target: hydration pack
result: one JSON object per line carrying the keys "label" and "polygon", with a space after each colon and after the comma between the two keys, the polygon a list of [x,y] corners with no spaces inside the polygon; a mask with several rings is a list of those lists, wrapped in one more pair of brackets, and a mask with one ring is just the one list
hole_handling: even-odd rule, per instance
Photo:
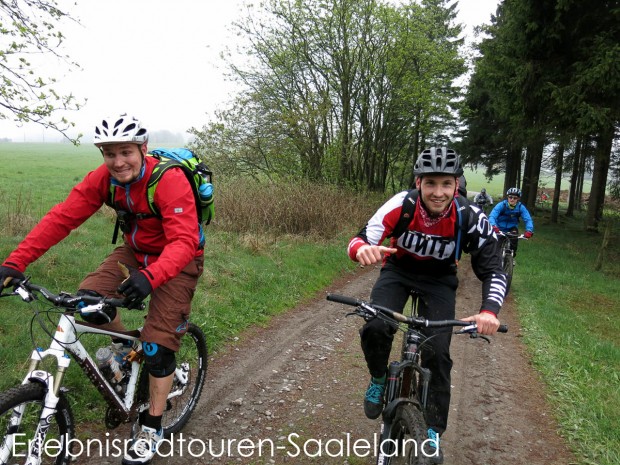
{"label": "hydration pack", "polygon": [[[180,168],[188,180],[194,195],[199,224],[208,225],[214,217],[213,174],[209,167],[196,156],[191,150],[184,148],[167,149],[163,148],[159,148],[149,151],[148,155],[158,159],[159,163],[155,166],[147,183],[147,201],[152,214],[138,214],[133,216],[143,218],[155,216],[159,218],[160,214],[154,202],[154,197],[157,186],[164,173],[171,168]],[[119,228],[124,231],[123,226],[124,220],[123,215],[128,213],[117,210],[117,219],[112,242],[116,243]],[[115,186],[111,184],[109,197],[107,203],[114,208]]]}

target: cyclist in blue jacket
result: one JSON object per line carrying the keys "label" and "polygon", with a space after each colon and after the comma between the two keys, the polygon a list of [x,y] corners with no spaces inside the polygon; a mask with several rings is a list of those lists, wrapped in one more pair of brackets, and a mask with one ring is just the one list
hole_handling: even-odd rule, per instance
{"label": "cyclist in blue jacket", "polygon": [[[494,207],[489,216],[489,221],[495,231],[500,232],[518,234],[518,230],[519,220],[522,219],[525,225],[525,230],[524,237],[528,239],[533,236],[534,228],[534,224],[531,215],[525,206],[520,202],[521,194],[521,190],[516,187],[512,187],[507,190],[507,199],[500,202]],[[510,239],[514,257],[516,257],[518,243],[518,239],[515,237]]]}

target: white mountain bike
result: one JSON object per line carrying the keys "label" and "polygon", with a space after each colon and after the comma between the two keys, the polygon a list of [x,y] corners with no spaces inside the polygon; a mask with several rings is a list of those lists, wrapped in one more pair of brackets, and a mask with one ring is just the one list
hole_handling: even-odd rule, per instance
{"label": "white mountain bike", "polygon": [[[18,296],[25,302],[41,302],[41,297],[52,303],[53,307],[36,313],[57,316],[58,323],[54,332],[49,331],[50,343],[48,348],[35,347],[30,357],[30,364],[21,385],[0,393],[0,465],[23,463],[29,465],[47,464],[68,465],[76,454],[71,450],[76,446],[74,417],[63,386],[63,378],[73,358],[108,404],[105,420],[106,428],[113,429],[124,423],[133,423],[132,428],[137,428],[139,415],[149,409],[149,378],[146,370],[141,369],[143,354],[139,342],[140,330],[124,331],[109,331],[92,324],[74,319],[76,314],[101,313],[106,306],[123,307],[123,300],[103,297],[81,296],[61,292],[57,295],[26,280],[16,283],[13,291],[1,293],[0,297]],[[176,353],[177,365],[162,422],[166,437],[179,431],[188,421],[197,404],[204,385],[207,366],[207,347],[204,333],[198,326],[188,322],[188,329],[181,341],[181,349]],[[121,364],[122,378],[119,382],[105,375],[80,339],[90,334],[98,334],[134,341],[134,348]],[[50,372],[42,368],[42,361],[48,358],[55,359],[56,372]]]}

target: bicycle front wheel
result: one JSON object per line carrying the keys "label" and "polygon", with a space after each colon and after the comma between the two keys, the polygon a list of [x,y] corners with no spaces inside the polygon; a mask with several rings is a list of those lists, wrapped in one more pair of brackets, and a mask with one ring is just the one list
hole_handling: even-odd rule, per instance
{"label": "bicycle front wheel", "polygon": [[409,404],[404,404],[399,407],[393,420],[389,434],[389,441],[385,441],[380,445],[381,449],[377,462],[387,465],[427,465],[431,463],[429,459],[430,451],[424,441],[427,441],[426,424],[422,413],[416,406]]}
{"label": "bicycle front wheel", "polygon": [[[166,436],[179,432],[188,421],[198,402],[203,389],[206,377],[208,354],[205,335],[201,329],[193,323],[189,323],[188,330],[181,340],[181,346],[176,355],[176,369],[171,390],[163,413],[162,426]],[[146,402],[149,398],[148,379],[148,372],[143,369],[140,376],[139,400]]]}
{"label": "bicycle front wheel", "polygon": [[[46,387],[38,383],[31,383],[12,388],[0,394],[0,431],[3,437],[0,441],[0,464],[4,465],[9,464],[13,465],[26,462],[30,446],[33,442],[41,420],[41,414],[46,393]],[[66,399],[61,392],[55,415],[48,418],[49,426],[43,443],[39,444],[41,465],[68,465],[71,460],[71,450],[70,446],[74,437],[74,423],[73,416]]]}

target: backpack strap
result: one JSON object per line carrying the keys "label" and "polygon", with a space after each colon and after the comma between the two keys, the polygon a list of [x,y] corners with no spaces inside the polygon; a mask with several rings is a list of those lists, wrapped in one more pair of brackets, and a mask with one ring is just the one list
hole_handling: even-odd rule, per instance
{"label": "backpack strap", "polygon": [[114,204],[115,198],[116,186],[111,182],[109,186],[108,197],[105,203],[109,206],[114,209],[117,214],[112,238],[112,244],[116,244],[120,227],[120,220],[118,215],[118,211]]}
{"label": "backpack strap", "polygon": [[395,227],[392,232],[388,237],[393,237],[397,238],[401,236],[406,230],[412,219],[415,212],[415,205],[418,198],[419,194],[417,189],[410,189],[403,200],[403,204],[401,208],[401,213],[398,221]]}
{"label": "backpack strap", "polygon": [[[467,215],[469,214],[469,209],[467,205],[461,205],[458,199],[461,197],[455,197],[453,200],[456,206],[457,218],[457,235],[455,253],[455,263],[457,267],[462,253],[461,242],[463,231],[465,231],[467,227],[468,221],[463,221],[462,215],[462,210],[465,210]],[[469,216],[466,218],[469,219]]]}
{"label": "backpack strap", "polygon": [[198,217],[198,222],[202,223],[202,210],[197,192],[195,187],[194,174],[189,168],[173,159],[167,159],[156,164],[151,174],[147,184],[147,199],[150,210],[156,216],[161,216],[154,202],[154,197],[156,188],[161,178],[165,172],[172,168],[180,168],[187,180],[193,193]]}

